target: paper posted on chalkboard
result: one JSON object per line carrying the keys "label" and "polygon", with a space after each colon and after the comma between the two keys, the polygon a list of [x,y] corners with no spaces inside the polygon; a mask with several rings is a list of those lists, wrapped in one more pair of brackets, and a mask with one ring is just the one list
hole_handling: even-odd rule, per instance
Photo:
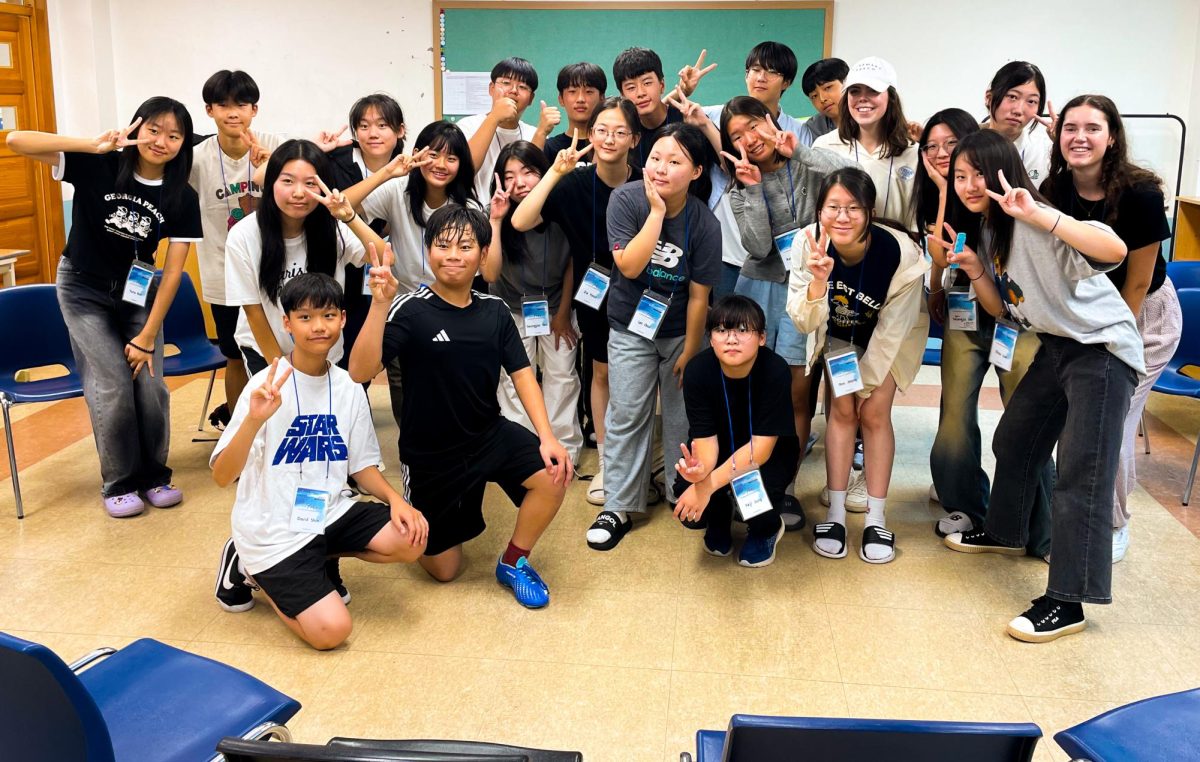
{"label": "paper posted on chalkboard", "polygon": [[492,100],[488,92],[490,81],[490,72],[466,72],[444,71],[443,75],[442,98],[442,110],[443,114],[466,115],[489,112],[492,107]]}

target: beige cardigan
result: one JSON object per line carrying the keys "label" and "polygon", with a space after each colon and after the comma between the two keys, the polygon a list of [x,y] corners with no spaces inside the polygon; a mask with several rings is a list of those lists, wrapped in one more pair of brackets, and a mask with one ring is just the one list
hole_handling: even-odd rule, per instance
{"label": "beige cardigan", "polygon": [[[860,361],[860,366],[864,388],[856,394],[865,399],[891,372],[901,392],[910,386],[921,366],[928,330],[928,316],[924,295],[923,280],[929,266],[920,249],[908,236],[890,227],[875,224],[872,234],[889,234],[896,238],[901,250],[900,264],[889,286],[884,305],[880,311],[877,325]],[[807,235],[797,235],[793,249],[786,310],[800,332],[808,333],[806,374],[825,343],[828,317],[828,293],[813,301],[807,298],[808,280],[807,265],[811,250]],[[816,237],[815,224],[805,228]]]}

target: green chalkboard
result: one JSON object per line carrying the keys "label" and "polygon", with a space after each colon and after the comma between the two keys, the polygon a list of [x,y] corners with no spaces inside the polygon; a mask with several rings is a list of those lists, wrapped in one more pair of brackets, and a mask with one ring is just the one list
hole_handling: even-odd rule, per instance
{"label": "green chalkboard", "polygon": [[733,96],[746,94],[744,62],[748,51],[761,41],[772,40],[784,43],[794,50],[800,66],[795,81],[783,97],[782,110],[799,118],[815,114],[800,85],[800,77],[808,64],[827,56],[832,26],[832,2],[656,3],[634,4],[588,3],[434,2],[434,69],[437,74],[435,112],[453,120],[467,115],[443,112],[442,72],[489,72],[495,63],[513,55],[528,59],[539,73],[539,86],[524,121],[536,122],[538,100],[557,104],[556,76],[562,65],[589,60],[604,69],[609,80],[608,95],[618,95],[617,83],[612,81],[612,62],[627,47],[649,47],[662,58],[667,89],[674,85],[679,68],[695,62],[701,49],[707,49],[706,62],[720,65],[703,79],[694,99],[706,105],[723,103]]}

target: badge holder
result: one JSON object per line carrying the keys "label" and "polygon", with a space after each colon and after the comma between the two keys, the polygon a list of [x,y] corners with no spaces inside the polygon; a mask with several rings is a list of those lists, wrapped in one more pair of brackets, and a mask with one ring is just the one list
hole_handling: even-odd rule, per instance
{"label": "badge holder", "polygon": [[544,297],[538,298],[523,298],[522,307],[522,314],[525,333],[527,337],[545,336],[550,334],[550,320],[548,300]]}
{"label": "badge holder", "polygon": [[363,296],[371,296],[372,292],[370,288],[371,266],[370,264],[363,264],[363,270],[362,287],[361,292]]}
{"label": "badge holder", "polygon": [[839,397],[862,390],[864,386],[861,375],[858,347],[852,345],[846,345],[842,348],[831,348],[825,355],[825,362],[829,373],[834,396]]}
{"label": "badge holder", "polygon": [[997,319],[995,326],[989,358],[990,362],[998,368],[1005,371],[1011,370],[1015,347],[1019,332],[1017,326],[1008,320]]}
{"label": "badge holder", "polygon": [[955,330],[976,330],[978,326],[977,304],[971,297],[969,290],[959,287],[947,289],[947,307],[948,327]]}
{"label": "badge holder", "polygon": [[324,534],[326,513],[331,500],[331,493],[323,483],[308,484],[302,480],[301,485],[297,487],[290,516],[289,529],[294,532],[313,534]]}
{"label": "badge holder", "polygon": [[635,310],[633,317],[628,326],[630,332],[647,339],[652,340],[656,337],[667,312],[670,300],[670,296],[664,301],[662,297],[654,293],[651,289],[647,289],[643,294]]}
{"label": "badge holder", "polygon": [[801,232],[801,228],[797,228],[774,236],[774,243],[782,258],[785,271],[791,272],[793,249],[796,237]]}
{"label": "badge holder", "polygon": [[755,467],[753,469],[734,477],[730,483],[742,520],[747,521],[771,510],[772,505],[766,491],[759,468]]}
{"label": "badge holder", "polygon": [[155,275],[155,271],[153,267],[138,260],[134,260],[126,280],[122,297],[123,301],[142,307],[146,305],[149,291]]}
{"label": "badge holder", "polygon": [[580,285],[575,295],[575,301],[596,310],[600,309],[611,284],[611,275],[609,270],[593,262],[588,268],[582,277]]}

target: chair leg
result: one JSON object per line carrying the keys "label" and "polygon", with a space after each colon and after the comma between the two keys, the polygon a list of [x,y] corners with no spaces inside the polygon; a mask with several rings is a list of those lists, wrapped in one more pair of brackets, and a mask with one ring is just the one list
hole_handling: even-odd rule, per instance
{"label": "chair leg", "polygon": [[7,395],[0,394],[0,405],[3,409],[3,415],[7,444],[10,469],[16,505],[17,519],[24,519],[22,496],[20,487],[18,471],[14,448],[14,441],[9,410],[13,403]]}
{"label": "chair leg", "polygon": [[215,382],[216,374],[215,368],[210,374],[210,376],[202,408],[198,426],[198,432],[204,432],[204,424],[207,414],[208,407]]}
{"label": "chair leg", "polygon": [[1200,460],[1200,439],[1198,439],[1194,453],[1182,501],[1183,506],[1188,506],[1189,504],[1194,483],[1198,460]]}
{"label": "chair leg", "polygon": [[1144,438],[1144,451],[1148,456],[1151,452],[1150,437],[1144,409],[1143,411],[1139,425],[1139,432]]}

